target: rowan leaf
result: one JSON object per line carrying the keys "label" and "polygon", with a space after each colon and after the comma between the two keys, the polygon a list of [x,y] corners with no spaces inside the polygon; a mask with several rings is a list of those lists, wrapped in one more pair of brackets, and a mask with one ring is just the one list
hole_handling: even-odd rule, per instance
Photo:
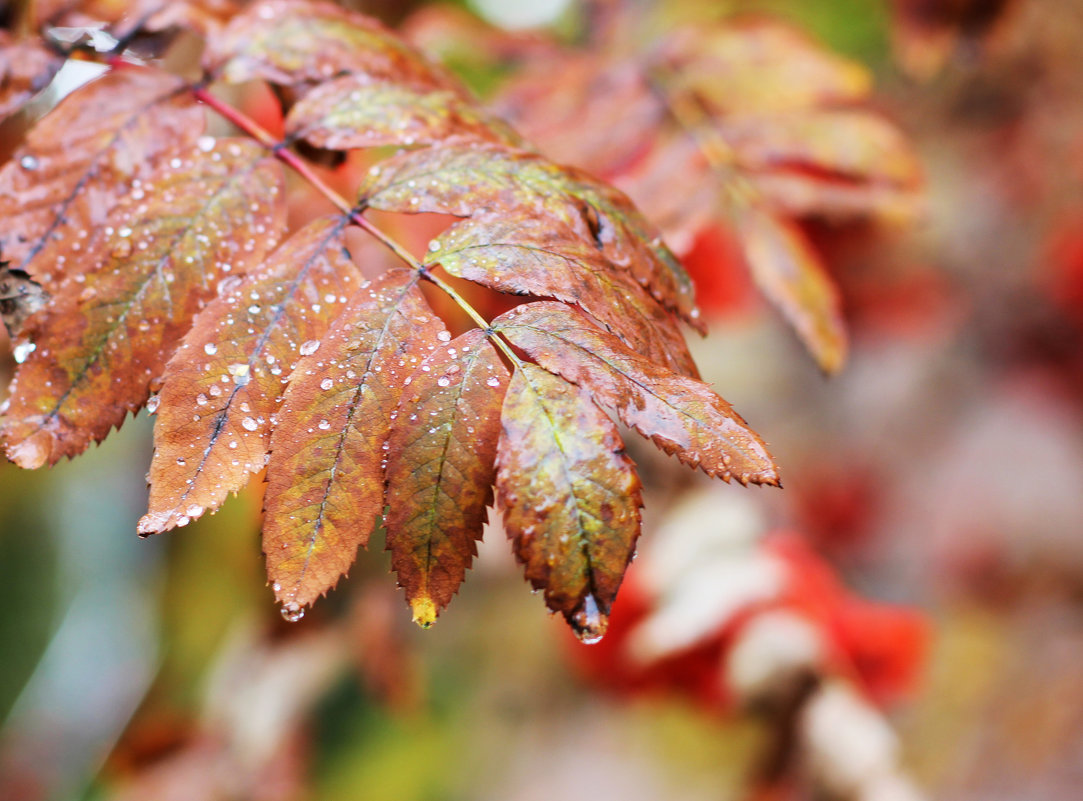
{"label": "rowan leaf", "polygon": [[391,552],[391,562],[413,611],[414,621],[427,628],[454,597],[476,552],[475,541],[480,539],[496,471],[495,462],[502,404],[509,377],[507,368],[484,332],[476,328],[438,348],[415,371],[395,413],[387,448],[387,547]]}
{"label": "rowan leaf", "polygon": [[633,552],[640,528],[640,483],[613,422],[595,405],[588,393],[533,365],[525,362],[515,370],[505,397],[501,416],[502,432],[498,446],[497,493],[507,532],[527,578],[535,588],[543,590],[548,608],[561,612],[580,637],[591,642],[605,634],[610,608]]}
{"label": "rowan leaf", "polygon": [[36,94],[47,86],[64,61],[59,55],[36,40],[15,41],[8,31],[0,29],[0,120],[17,111]]}
{"label": "rowan leaf", "polygon": [[600,404],[614,410],[622,421],[668,453],[714,477],[748,483],[778,485],[778,471],[762,440],[732,408],[705,383],[670,371],[633,351],[572,307],[547,300],[518,307],[494,320],[493,327],[545,369],[581,387]]}
{"label": "rowan leaf", "polygon": [[435,145],[453,137],[520,147],[523,142],[504,122],[483,112],[471,101],[452,89],[411,86],[401,81],[374,80],[367,75],[351,74],[314,88],[292,108],[286,120],[287,135],[304,139],[317,147],[340,150],[388,145]]}
{"label": "rowan leaf", "polygon": [[545,296],[576,304],[604,324],[631,347],[683,374],[697,376],[696,368],[676,321],[638,284],[625,273],[614,270],[592,241],[585,241],[568,225],[536,216],[523,207],[498,218],[467,219],[457,223],[431,242],[424,262],[426,266],[440,265],[453,275],[508,293]]}
{"label": "rowan leaf", "polygon": [[358,546],[365,547],[384,507],[384,463],[391,420],[412,372],[437,345],[444,326],[427,305],[417,286],[418,273],[398,269],[387,272],[369,287],[360,290],[321,340],[305,343],[286,390],[271,441],[271,455],[268,463],[263,542],[269,578],[286,614],[296,615],[335,584],[353,562]]}
{"label": "rowan leaf", "polygon": [[764,19],[685,28],[670,35],[653,59],[654,64],[663,64],[672,75],[675,90],[693,92],[714,110],[722,113],[783,111],[824,105],[853,103],[865,99],[869,94],[871,81],[868,71],[856,62],[831,53],[791,26]]}
{"label": "rowan leaf", "polygon": [[449,81],[440,71],[376,20],[347,10],[328,2],[307,2],[303,0],[260,0],[250,4],[227,24],[221,32],[209,38],[204,63],[208,71],[231,83],[260,79],[286,86],[323,82],[345,73],[356,73],[374,78],[437,87]]}
{"label": "rowan leaf", "polygon": [[26,142],[0,171],[0,249],[13,264],[47,286],[92,266],[85,257],[91,235],[101,230],[110,211],[125,195],[137,194],[162,155],[194,144],[203,130],[203,115],[179,79],[158,71],[127,67],[111,72],[73,92],[29,132]]}
{"label": "rowan leaf", "polygon": [[264,264],[244,277],[227,278],[220,286],[219,295],[197,315],[183,343],[167,365],[162,389],[156,399],[155,452],[151,467],[149,508],[139,525],[140,533],[153,533],[184,524],[215,508],[265,467],[274,416],[288,376],[303,343],[321,338],[357,287],[360,276],[345,250],[343,233],[349,218],[335,217],[313,221],[273,252]]}
{"label": "rowan leaf", "polygon": [[503,216],[515,208],[556,225],[570,226],[581,237],[593,243],[611,265],[630,273],[666,307],[675,310],[693,325],[699,325],[691,280],[655,231],[624,194],[576,169],[556,165],[533,153],[496,146],[450,144],[444,147],[403,153],[382,162],[369,175],[360,190],[361,204],[381,210],[415,213],[430,212],[479,217]]}
{"label": "rowan leaf", "polygon": [[281,227],[283,177],[280,165],[249,140],[228,140],[207,153],[201,146],[177,151],[146,178],[140,190],[124,197],[108,218],[100,248],[92,256],[94,267],[60,286],[51,303],[28,320],[25,334],[34,347],[17,372],[2,432],[9,457],[23,467],[35,467],[80,453],[92,441],[98,441],[146,401],[151,380],[160,374],[176,341],[186,332],[196,311],[212,297],[228,263],[234,274],[244,272],[272,247]]}
{"label": "rowan leaf", "polygon": [[781,312],[824,372],[829,374],[837,372],[845,361],[848,346],[839,293],[814,250],[802,232],[793,224],[750,206],[738,214],[737,224],[743,251],[753,278],[764,294]]}

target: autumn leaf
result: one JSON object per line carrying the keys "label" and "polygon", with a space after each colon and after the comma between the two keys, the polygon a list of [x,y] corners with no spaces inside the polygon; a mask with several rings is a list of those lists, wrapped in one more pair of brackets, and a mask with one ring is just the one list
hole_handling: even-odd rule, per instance
{"label": "autumn leaf", "polygon": [[732,408],[705,383],[671,372],[635,352],[570,307],[552,302],[537,302],[518,307],[496,319],[493,326],[544,368],[581,387],[602,405],[614,410],[623,422],[687,464],[727,481],[732,477],[743,483],[778,484],[778,473],[764,443]]}
{"label": "autumn leaf", "polygon": [[210,37],[204,59],[206,70],[233,84],[258,79],[286,86],[323,82],[346,72],[415,85],[443,86],[448,80],[432,65],[373,18],[354,13],[328,2],[306,2],[302,0],[263,0],[250,4],[219,33]]}
{"label": "autumn leaf", "polygon": [[90,267],[88,236],[100,232],[110,211],[124,196],[139,192],[162,154],[195,144],[203,129],[203,115],[177,78],[154,70],[127,68],[111,72],[75,91],[30,131],[26,142],[0,171],[0,252],[17,267],[48,286]]}
{"label": "autumn leaf", "polygon": [[496,471],[495,462],[502,403],[510,376],[499,355],[484,333],[476,328],[438,348],[415,370],[394,414],[387,450],[387,546],[391,553],[391,562],[413,611],[414,620],[427,628],[453,598],[476,551],[475,541],[480,539]]}
{"label": "autumn leaf", "polygon": [[221,141],[210,153],[203,146],[177,151],[149,174],[141,189],[125,195],[109,217],[91,270],[61,285],[50,304],[28,320],[25,335],[35,347],[18,369],[1,431],[9,457],[23,467],[34,467],[78,454],[147,401],[151,379],[160,374],[173,344],[186,332],[197,309],[211,297],[228,264],[233,274],[243,273],[273,246],[282,221],[279,203],[283,179],[281,167],[250,141]]}
{"label": "autumn leaf", "polygon": [[345,252],[343,233],[349,219],[338,217],[316,220],[290,238],[257,269],[245,276],[225,278],[216,298],[196,316],[190,331],[166,367],[162,389],[156,398],[155,453],[151,466],[149,511],[138,526],[144,535],[182,525],[217,507],[265,466],[273,419],[289,373],[303,343],[321,338],[359,284],[358,271]]}
{"label": "autumn leaf", "polygon": [[353,562],[358,546],[365,547],[384,508],[384,463],[392,416],[415,368],[440,344],[443,325],[429,309],[418,289],[418,274],[395,269],[359,292],[324,337],[301,344],[301,355],[285,393],[271,441],[271,457],[268,463],[263,546],[275,594],[288,614],[303,614],[302,609],[332,587]]}
{"label": "autumn leaf", "polygon": [[750,208],[740,214],[738,225],[745,257],[753,277],[760,289],[781,311],[824,371],[829,374],[837,371],[845,360],[847,349],[847,338],[838,291],[807,239],[795,226]]}
{"label": "autumn leaf", "polygon": [[609,328],[630,347],[679,372],[697,377],[697,370],[674,318],[626,273],[615,271],[593,242],[583,240],[571,226],[541,218],[524,208],[495,219],[469,219],[459,222],[431,242],[424,262],[425,266],[440,265],[450,273],[503,292],[548,297],[577,304]]}
{"label": "autumn leaf", "polygon": [[389,145],[435,145],[453,137],[521,147],[521,140],[500,120],[484,113],[460,93],[447,88],[415,87],[399,81],[375,81],[367,75],[350,74],[322,85],[312,90],[292,108],[286,120],[287,135],[304,139],[317,147],[341,150]]}
{"label": "autumn leaf", "polygon": [[640,483],[613,422],[594,404],[590,394],[527,362],[518,366],[509,385],[501,414],[502,432],[498,446],[497,492],[509,538],[532,586],[543,591],[548,608],[561,612],[580,637],[591,642],[604,635],[610,609],[631,556],[640,529]]}
{"label": "autumn leaf", "polygon": [[489,220],[487,210],[521,208],[553,226],[571,226],[579,236],[593,243],[610,264],[629,273],[648,289],[664,306],[678,312],[688,322],[699,325],[694,303],[694,289],[686,273],[649,224],[622,193],[574,169],[557,166],[535,154],[500,147],[451,144],[444,147],[404,153],[386,160],[372,171],[360,190],[361,204],[375,209],[413,213],[432,212],[465,217],[476,215]]}

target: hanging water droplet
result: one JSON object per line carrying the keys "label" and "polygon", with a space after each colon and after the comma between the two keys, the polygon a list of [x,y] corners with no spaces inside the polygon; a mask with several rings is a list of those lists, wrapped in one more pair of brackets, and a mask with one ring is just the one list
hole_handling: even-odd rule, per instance
{"label": "hanging water droplet", "polygon": [[146,406],[147,410],[149,414],[155,414],[159,406],[160,402],[160,396],[156,395],[152,395],[148,400]]}
{"label": "hanging water droplet", "polygon": [[600,641],[604,635],[608,626],[608,616],[602,613],[593,594],[587,594],[580,606],[569,620],[576,635],[584,644],[594,644]]}
{"label": "hanging water droplet", "polygon": [[192,518],[196,518],[200,516],[204,511],[203,507],[197,504],[191,504],[186,510],[187,515]]}
{"label": "hanging water droplet", "polygon": [[300,621],[305,616],[305,610],[301,606],[294,602],[283,605],[280,611],[284,620],[292,623]]}
{"label": "hanging water droplet", "polygon": [[303,356],[308,356],[314,354],[320,346],[320,340],[308,340],[301,345],[298,352]]}

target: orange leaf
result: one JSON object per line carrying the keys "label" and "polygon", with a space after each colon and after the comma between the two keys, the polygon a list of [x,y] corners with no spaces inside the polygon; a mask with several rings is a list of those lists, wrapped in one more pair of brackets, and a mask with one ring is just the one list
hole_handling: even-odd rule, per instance
{"label": "orange leaf", "polygon": [[248,140],[225,140],[210,153],[201,148],[179,151],[148,176],[141,192],[128,194],[112,212],[94,268],[62,285],[48,306],[27,321],[26,334],[35,347],[18,370],[2,432],[10,459],[27,468],[79,454],[92,441],[98,441],[146,401],[151,380],[160,374],[177,340],[187,331],[196,312],[214,293],[217,281],[225,275],[227,263],[234,274],[244,272],[272,247],[282,225],[281,197],[283,177],[280,165]]}
{"label": "orange leaf", "polygon": [[400,401],[387,445],[387,546],[401,586],[405,588],[415,621],[427,628],[456,592],[476,552],[475,540],[480,539],[495,475],[495,457],[500,428],[500,409],[508,382],[508,370],[483,331],[475,329],[436,349],[411,377],[409,386]]}
{"label": "orange leaf", "polygon": [[456,224],[430,243],[425,265],[441,265],[450,273],[503,292],[551,297],[578,305],[607,326],[632,348],[680,373],[697,376],[696,368],[676,321],[643,289],[626,274],[612,268],[600,250],[565,224],[538,217],[525,209],[515,209],[499,218],[469,219]]}
{"label": "orange leaf", "polygon": [[838,291],[806,238],[795,225],[753,208],[745,208],[738,214],[737,225],[745,257],[755,281],[765,295],[781,312],[824,372],[829,374],[837,372],[845,361],[847,350],[847,339]]}
{"label": "orange leaf", "polygon": [[762,440],[729,405],[705,383],[671,372],[631,350],[573,308],[556,302],[538,302],[518,307],[495,320],[492,326],[546,369],[579,386],[602,405],[614,409],[622,421],[689,466],[701,468],[707,475],[749,483],[778,485],[778,472]]}
{"label": "orange leaf", "polygon": [[497,491],[508,536],[532,586],[543,591],[549,609],[562,612],[580,638],[593,642],[605,633],[609,611],[631,557],[640,528],[641,485],[614,424],[594,403],[588,393],[527,362],[515,371],[505,397],[501,418],[503,430],[498,447]]}
{"label": "orange leaf", "polygon": [[284,614],[295,615],[335,584],[354,560],[357,548],[366,544],[384,507],[384,463],[391,419],[410,375],[425,356],[434,349],[443,326],[427,306],[417,286],[418,274],[396,268],[359,292],[321,340],[301,345],[302,358],[291,376],[271,439],[271,456],[268,464],[263,543],[269,577],[277,599],[284,604]]}
{"label": "orange leaf", "polygon": [[100,231],[110,211],[126,194],[136,201],[161,155],[194,144],[203,129],[203,113],[186,92],[181,80],[157,71],[128,67],[108,74],[75,91],[30,131],[26,142],[0,171],[0,249],[6,259],[49,287],[69,275],[76,275],[93,266],[87,255],[89,240]]}
{"label": "orange leaf", "polygon": [[151,466],[149,511],[139,524],[140,533],[154,533],[183,524],[218,506],[265,466],[273,418],[301,343],[321,337],[359,284],[359,272],[344,251],[343,233],[348,218],[324,218],[309,224],[279,247],[259,269],[244,277],[224,281],[219,294],[195,319],[191,330],[167,366],[163,387],[156,400],[159,409],[155,427],[155,455]]}

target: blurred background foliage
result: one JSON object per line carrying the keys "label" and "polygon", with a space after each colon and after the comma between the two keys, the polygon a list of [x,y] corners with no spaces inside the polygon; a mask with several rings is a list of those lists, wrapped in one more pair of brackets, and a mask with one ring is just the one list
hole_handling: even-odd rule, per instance
{"label": "blurred background foliage", "polygon": [[[777,14],[871,68],[877,78],[876,105],[913,137],[926,168],[928,209],[916,224],[893,229],[811,223],[807,227],[841,285],[853,341],[850,363],[840,376],[825,381],[782,325],[739,279],[720,281],[710,337],[691,343],[704,375],[769,440],[784,474],[784,492],[718,486],[662,457],[636,451],[648,488],[644,544],[658,533],[683,498],[705,494],[724,511],[751,503],[763,532],[794,531],[856,594],[920,610],[933,632],[927,649],[893,629],[882,651],[903,667],[890,714],[906,772],[931,798],[1074,800],[1083,781],[1083,317],[1083,9],[1079,2],[918,2],[914,0],[658,0],[649,19],[675,21],[750,12]],[[298,625],[282,622],[265,582],[259,543],[259,481],[217,513],[171,535],[140,541],[133,532],[145,504],[143,475],[150,458],[150,423],[144,414],[77,461],[32,474],[0,467],[0,799],[365,799],[369,801],[802,798],[818,793],[791,779],[810,766],[772,770],[780,717],[685,691],[642,692],[609,681],[617,668],[573,641],[522,583],[499,530],[492,531],[458,600],[430,632],[412,627],[379,542],[361,555],[349,579]],[[399,24],[449,61],[479,92],[495,93],[515,68],[515,58],[478,48],[471,23],[419,22],[430,5],[388,1],[346,3]],[[581,40],[592,15],[618,4],[477,2],[457,11],[549,25],[568,41]],[[399,222],[401,239],[424,243],[432,232]],[[266,95],[245,97],[252,113],[274,116]],[[729,512],[699,517],[706,538]],[[708,251],[699,269],[730,269]],[[0,373],[6,385],[14,363],[6,355]],[[350,183],[349,163],[330,178]],[[514,33],[524,48],[538,34]]]}

